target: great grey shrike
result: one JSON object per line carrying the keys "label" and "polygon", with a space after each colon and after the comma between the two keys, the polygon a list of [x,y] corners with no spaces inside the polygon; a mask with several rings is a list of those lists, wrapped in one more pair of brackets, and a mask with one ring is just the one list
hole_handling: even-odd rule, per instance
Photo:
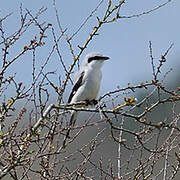
{"label": "great grey shrike", "polygon": [[[73,88],[70,94],[68,101],[68,103],[72,104],[77,103],[83,101],[91,102],[92,101],[97,97],[100,87],[102,76],[101,67],[103,66],[104,62],[104,61],[109,59],[110,58],[99,53],[90,53],[86,55],[78,72],[76,73],[75,78],[75,83]],[[78,112],[73,110],[71,113],[71,117],[70,119],[69,126],[74,126],[77,118]],[[69,136],[69,132],[68,131],[65,139]]]}

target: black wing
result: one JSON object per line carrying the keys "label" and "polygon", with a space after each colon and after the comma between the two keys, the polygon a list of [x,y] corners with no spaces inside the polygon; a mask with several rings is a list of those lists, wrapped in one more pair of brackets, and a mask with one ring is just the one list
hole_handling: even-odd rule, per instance
{"label": "black wing", "polygon": [[81,86],[84,73],[85,72],[82,72],[78,80],[75,84],[72,90],[68,100],[68,103],[70,103],[75,93],[76,93],[80,86]]}

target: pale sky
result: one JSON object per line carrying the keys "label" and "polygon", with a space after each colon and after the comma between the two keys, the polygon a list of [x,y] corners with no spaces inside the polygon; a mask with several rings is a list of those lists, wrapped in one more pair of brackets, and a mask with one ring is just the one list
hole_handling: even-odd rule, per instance
{"label": "pale sky", "polygon": [[[175,43],[167,58],[168,61],[164,67],[166,68],[164,72],[169,68],[173,66],[174,72],[180,71],[176,65],[180,59],[179,52],[180,54],[180,25],[179,21],[180,13],[180,0],[173,0],[169,4],[156,11],[138,18],[124,19],[120,19],[114,23],[104,25],[99,32],[99,36],[95,37],[81,57],[81,61],[86,53],[97,51],[110,57],[109,62],[106,62],[103,68],[103,81],[100,94],[102,94],[107,91],[114,89],[119,85],[121,87],[125,87],[129,82],[133,84],[140,83],[146,79],[150,81],[152,72],[149,54],[149,41],[152,41],[154,56],[158,59],[167,49],[171,43]],[[24,9],[31,10],[32,14],[42,7],[47,7],[47,11],[43,14],[41,16],[40,20],[52,24],[56,30],[57,35],[60,34],[57,24],[53,7],[53,0],[33,0],[29,1],[25,0],[18,0],[14,1],[10,0],[2,0],[0,8],[0,18],[11,12],[13,13],[3,24],[6,28],[7,32],[11,33],[18,29],[20,22],[19,8],[21,3]],[[56,5],[63,28],[67,28],[66,35],[70,35],[79,28],[82,23],[97,5],[101,1],[93,0],[89,1],[81,0],[74,1],[66,0],[57,0]],[[137,14],[151,9],[165,2],[165,0],[128,0],[122,7],[120,16]],[[79,50],[76,45],[82,45],[86,40],[93,27],[97,24],[96,16],[102,17],[104,13],[103,12],[108,1],[104,0],[104,2],[98,10],[74,39],[72,42],[74,50],[77,54]],[[27,54],[18,65],[18,61],[14,66],[13,72],[17,72],[17,79],[20,81],[31,81],[32,61],[32,53]],[[41,66],[45,60],[54,42],[50,39],[46,43],[45,47],[39,50],[37,58],[37,66]],[[72,58],[67,44],[64,40],[59,43],[59,47],[64,60],[67,66],[71,64]],[[31,38],[32,32],[26,33],[20,43],[14,46],[11,51],[9,56],[12,56],[18,52]],[[58,56],[54,56],[46,68],[52,71],[57,70],[57,73],[62,74],[62,66],[56,58]]]}

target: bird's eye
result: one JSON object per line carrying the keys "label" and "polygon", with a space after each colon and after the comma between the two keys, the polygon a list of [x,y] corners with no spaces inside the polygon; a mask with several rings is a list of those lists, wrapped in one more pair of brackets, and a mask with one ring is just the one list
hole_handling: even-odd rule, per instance
{"label": "bird's eye", "polygon": [[88,63],[89,63],[94,60],[92,59],[95,57],[92,57],[88,58]]}

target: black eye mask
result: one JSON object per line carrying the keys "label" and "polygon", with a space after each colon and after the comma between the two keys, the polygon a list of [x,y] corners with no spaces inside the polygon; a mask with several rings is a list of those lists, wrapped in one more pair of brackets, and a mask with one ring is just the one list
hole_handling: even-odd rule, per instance
{"label": "black eye mask", "polygon": [[106,60],[110,58],[108,57],[99,56],[96,56],[88,58],[88,63],[89,63],[94,60]]}

